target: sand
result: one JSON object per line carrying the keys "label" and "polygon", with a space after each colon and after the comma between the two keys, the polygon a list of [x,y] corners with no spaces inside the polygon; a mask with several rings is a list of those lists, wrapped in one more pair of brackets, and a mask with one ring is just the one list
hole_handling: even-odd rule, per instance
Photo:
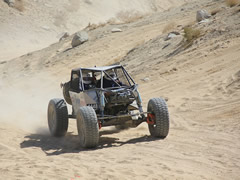
{"label": "sand", "polygon": [[[108,25],[89,31],[90,41],[71,50],[71,40],[72,36],[61,42],[53,44],[46,48],[0,64],[0,123],[0,169],[1,179],[62,179],[66,180],[91,179],[239,179],[240,159],[240,125],[239,120],[240,108],[240,66],[239,25],[236,21],[239,17],[238,7],[229,8],[222,2],[204,0],[200,2],[194,2],[166,11],[153,14],[128,24]],[[117,62],[122,63],[139,85],[139,90],[142,96],[144,108],[145,109],[150,98],[157,97],[163,97],[167,100],[170,116],[170,131],[166,139],[158,139],[151,137],[146,123],[142,123],[139,127],[119,132],[112,127],[101,129],[99,146],[94,149],[84,149],[80,147],[75,120],[70,120],[69,130],[66,136],[62,138],[50,137],[47,125],[47,108],[48,102],[51,98],[62,97],[60,83],[69,80],[71,68],[108,65]],[[203,35],[194,42],[192,46],[186,49],[181,49],[183,27],[188,24],[193,24],[193,27],[201,29]],[[217,15],[210,18],[210,22],[206,24],[199,24],[194,21],[196,11],[203,8],[209,10],[217,8],[222,9]],[[167,33],[163,33],[163,29],[171,22],[175,23],[173,30],[182,33],[178,37],[165,41]],[[122,33],[110,33],[114,26],[122,29]]]}

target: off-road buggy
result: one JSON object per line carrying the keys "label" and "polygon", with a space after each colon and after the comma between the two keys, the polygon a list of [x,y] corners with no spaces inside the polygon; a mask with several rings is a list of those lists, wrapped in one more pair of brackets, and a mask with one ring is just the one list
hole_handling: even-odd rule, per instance
{"label": "off-road buggy", "polygon": [[[164,138],[168,135],[169,129],[169,118],[168,109],[164,99],[162,98],[152,98],[148,103],[147,112],[144,112],[142,106],[142,101],[139,93],[137,89],[138,86],[124,68],[122,65],[116,65],[112,66],[73,69],[71,73],[71,80],[61,85],[63,89],[63,93],[64,99],[51,99],[48,106],[48,123],[51,135],[56,136],[64,136],[67,131],[69,118],[77,119],[77,126],[81,147],[90,148],[98,146],[99,140],[99,128],[107,126],[114,126],[122,128],[127,127],[136,127],[143,122],[147,122],[149,129],[151,135],[155,137]],[[68,114],[68,109],[65,101],[70,105],[72,105],[72,114]],[[107,85],[106,80],[107,79],[111,81],[111,86]],[[85,84],[86,77],[83,76],[87,74],[87,80],[88,84]],[[113,73],[115,77],[112,76]]]}

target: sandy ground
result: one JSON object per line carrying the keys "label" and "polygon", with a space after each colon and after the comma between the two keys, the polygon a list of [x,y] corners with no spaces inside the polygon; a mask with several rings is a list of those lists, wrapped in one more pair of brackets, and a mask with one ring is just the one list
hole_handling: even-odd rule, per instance
{"label": "sandy ground", "polygon": [[[86,43],[73,49],[70,48],[71,37],[59,43],[53,44],[49,47],[0,64],[0,97],[1,101],[0,112],[1,125],[0,130],[0,173],[2,179],[119,179],[239,179],[240,159],[240,125],[239,121],[240,109],[240,56],[239,7],[230,8],[220,1],[205,1],[200,2],[193,2],[180,7],[146,17],[130,24],[110,25],[89,31],[90,40]],[[68,81],[71,68],[111,64],[118,62],[122,63],[138,83],[145,107],[149,99],[153,97],[166,97],[170,115],[170,132],[165,140],[152,138],[149,134],[147,124],[142,124],[136,128],[119,132],[113,128],[102,128],[100,134],[100,143],[97,148],[88,150],[80,148],[78,138],[75,120],[71,120],[67,136],[60,138],[54,138],[49,135],[47,124],[46,112],[49,99],[57,97],[62,97],[59,85],[61,81]],[[173,30],[183,33],[183,26],[190,24],[195,28],[201,29],[202,36],[195,41],[192,46],[186,49],[182,48],[182,34],[165,42],[166,33],[162,33],[165,26],[172,22],[176,25]],[[199,24],[194,21],[196,11],[204,7],[210,11],[219,7],[219,13],[212,17],[208,23]],[[119,27],[124,31],[120,33],[111,33],[112,27]]]}

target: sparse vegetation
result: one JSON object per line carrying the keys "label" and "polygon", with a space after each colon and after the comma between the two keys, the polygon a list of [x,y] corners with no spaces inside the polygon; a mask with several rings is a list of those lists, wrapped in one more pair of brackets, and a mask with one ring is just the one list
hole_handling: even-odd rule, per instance
{"label": "sparse vegetation", "polygon": [[193,41],[200,37],[201,33],[202,32],[198,29],[194,29],[193,27],[188,27],[188,26],[184,28],[184,36],[186,39],[186,46],[192,45]]}
{"label": "sparse vegetation", "polygon": [[119,24],[116,19],[117,18],[110,18],[107,22],[107,24],[114,25]]}
{"label": "sparse vegetation", "polygon": [[238,5],[240,2],[240,0],[225,0],[226,4],[231,7]]}
{"label": "sparse vegetation", "polygon": [[164,28],[162,32],[163,33],[168,33],[174,29],[176,25],[176,23],[175,22],[171,22],[167,24]]}
{"label": "sparse vegetation", "polygon": [[94,24],[89,23],[87,27],[83,28],[85,29],[92,30],[96,29],[100,27],[104,27],[107,23],[102,23],[96,24],[92,23]]}
{"label": "sparse vegetation", "polygon": [[116,18],[120,20],[122,24],[123,23],[128,23],[133,22],[137,20],[142,18],[143,16],[142,14],[136,11],[120,11],[120,12],[116,14]]}
{"label": "sparse vegetation", "polygon": [[112,18],[107,21],[107,22],[95,24],[96,23],[90,23],[89,21],[88,27],[87,25],[84,29],[92,30],[97,29],[97,28],[106,26],[108,24],[113,25],[127,23],[133,22],[143,17],[143,15],[142,15],[138,12],[126,11],[122,11],[118,13],[117,12],[116,18]]}

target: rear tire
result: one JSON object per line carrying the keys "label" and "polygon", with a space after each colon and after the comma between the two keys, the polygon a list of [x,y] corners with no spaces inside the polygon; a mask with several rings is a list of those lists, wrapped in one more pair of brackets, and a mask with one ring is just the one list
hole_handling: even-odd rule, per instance
{"label": "rear tire", "polygon": [[69,91],[70,91],[70,81],[63,84],[63,95],[65,100],[68,104],[72,105],[72,103]]}
{"label": "rear tire", "polygon": [[48,106],[48,124],[50,132],[52,136],[60,137],[65,135],[67,133],[68,125],[68,113],[67,106],[64,100],[62,99],[51,99]]}
{"label": "rear tire", "polygon": [[155,137],[164,138],[168,135],[169,129],[169,117],[168,108],[166,103],[164,99],[160,98],[153,98],[152,100],[151,98],[148,104],[148,112],[155,116],[154,121],[156,123],[152,124],[154,125],[148,124],[150,134]]}
{"label": "rear tire", "polygon": [[80,143],[81,147],[88,148],[93,148],[97,146],[99,142],[99,129],[98,120],[95,112],[93,108],[91,107],[86,106],[84,107],[80,107],[80,108],[77,113],[77,124],[78,134],[80,139]]}

